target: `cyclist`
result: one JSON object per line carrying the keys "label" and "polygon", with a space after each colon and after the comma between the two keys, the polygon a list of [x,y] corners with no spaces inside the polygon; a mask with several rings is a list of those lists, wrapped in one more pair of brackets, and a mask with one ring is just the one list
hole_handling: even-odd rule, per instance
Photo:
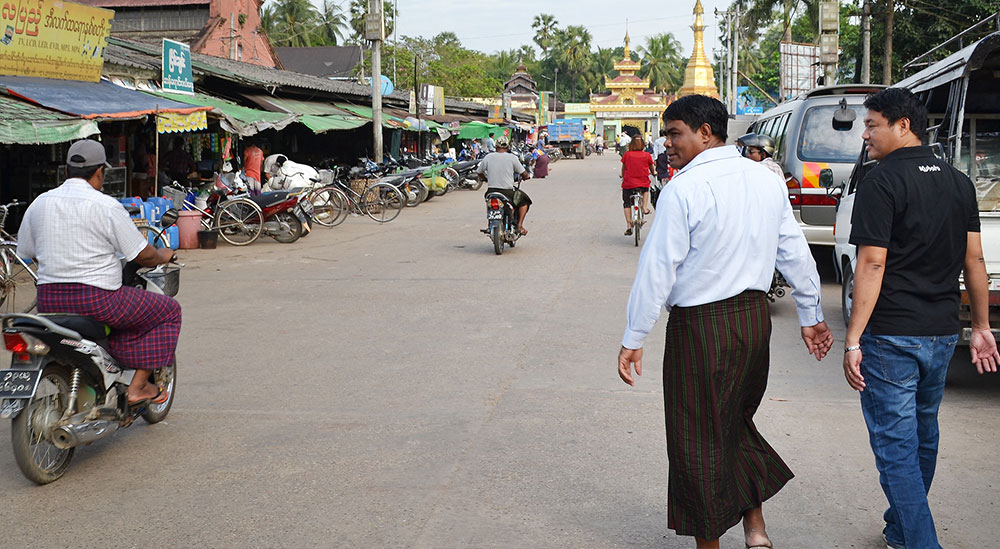
{"label": "cyclist", "polygon": [[740,137],[737,141],[737,145],[743,156],[760,163],[778,175],[785,182],[784,172],[781,167],[772,157],[775,151],[775,144],[773,139],[769,136],[752,133],[748,133]]}
{"label": "cyclist", "polygon": [[169,262],[175,256],[170,248],[156,249],[146,241],[120,203],[101,192],[108,164],[103,144],[93,140],[83,140],[72,144],[67,153],[67,180],[60,186],[37,197],[26,211],[18,232],[18,255],[35,259],[38,263],[37,309],[40,314],[53,312],[85,315],[109,325],[112,330],[108,338],[108,349],[125,367],[136,370],[128,391],[128,402],[134,404],[149,400],[158,404],[166,401],[169,396],[163,388],[148,382],[153,370],[172,364],[181,326],[181,306],[170,297],[122,285],[122,266],[119,255],[142,266],[151,267]]}
{"label": "cyclist", "polygon": [[631,211],[633,194],[642,193],[643,199],[642,209],[644,214],[649,214],[649,197],[650,175],[656,177],[656,169],[651,155],[644,151],[645,144],[640,136],[635,136],[628,144],[628,151],[623,154],[621,171],[622,183],[622,197],[627,228],[624,234],[628,236],[632,234],[633,229]]}
{"label": "cyclist", "polygon": [[508,137],[501,135],[495,139],[496,152],[489,153],[482,160],[477,169],[477,174],[487,181],[487,194],[491,192],[498,192],[504,195],[510,200],[517,212],[518,228],[521,235],[526,235],[527,231],[524,227],[525,216],[532,202],[526,193],[519,190],[515,192],[514,185],[515,179],[519,174],[522,181],[530,179],[530,175],[521,163],[517,156],[509,152],[510,143]]}

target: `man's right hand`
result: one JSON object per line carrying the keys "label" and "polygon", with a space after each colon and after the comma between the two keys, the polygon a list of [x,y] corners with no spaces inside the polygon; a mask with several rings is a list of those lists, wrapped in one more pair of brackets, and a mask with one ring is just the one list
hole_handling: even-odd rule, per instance
{"label": "man's right hand", "polygon": [[817,361],[822,360],[832,346],[834,339],[832,333],[824,321],[812,326],[805,326],[801,327],[801,336],[809,353],[815,356]]}
{"label": "man's right hand", "polygon": [[995,338],[989,328],[980,330],[973,330],[970,342],[970,347],[972,363],[976,365],[979,374],[990,372],[996,372],[1000,361]]}
{"label": "man's right hand", "polygon": [[632,375],[632,366],[634,365],[636,375],[641,376],[642,368],[642,359],[643,349],[630,349],[622,347],[619,354],[618,361],[618,368],[620,377],[627,385],[634,386],[634,381]]}

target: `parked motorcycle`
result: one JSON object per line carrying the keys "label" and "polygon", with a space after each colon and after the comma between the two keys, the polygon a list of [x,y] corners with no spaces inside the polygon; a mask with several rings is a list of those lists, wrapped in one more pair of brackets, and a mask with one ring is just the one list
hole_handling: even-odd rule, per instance
{"label": "parked motorcycle", "polygon": [[260,208],[260,216],[252,218],[249,222],[263,222],[261,234],[269,236],[282,243],[292,243],[311,231],[311,217],[313,210],[313,204],[305,198],[312,189],[311,187],[300,187],[290,191],[283,191],[267,192],[257,196],[246,197]]}
{"label": "parked motorcycle", "polygon": [[[487,209],[487,228],[480,230],[491,238],[496,256],[502,254],[504,245],[509,245],[512,249],[521,235],[518,229],[518,214],[513,204],[504,194],[497,192],[488,192],[485,197]],[[515,185],[515,193],[519,190],[520,180]]]}
{"label": "parked motorcycle", "polygon": [[[17,314],[0,315],[5,346],[12,354],[10,368],[0,370],[0,419],[12,419],[11,431],[12,445],[16,463],[24,475],[37,484],[47,484],[63,476],[77,447],[93,443],[129,426],[139,417],[152,424],[162,421],[168,414],[176,394],[176,363],[155,370],[150,380],[166,388],[168,399],[159,405],[147,400],[128,404],[127,389],[136,371],[122,368],[104,346],[107,335],[107,325],[85,316],[65,314]],[[180,265],[175,263],[144,269],[130,262],[123,271],[123,283],[155,293],[175,296],[179,288]],[[176,219],[176,210],[170,209],[163,217]]]}

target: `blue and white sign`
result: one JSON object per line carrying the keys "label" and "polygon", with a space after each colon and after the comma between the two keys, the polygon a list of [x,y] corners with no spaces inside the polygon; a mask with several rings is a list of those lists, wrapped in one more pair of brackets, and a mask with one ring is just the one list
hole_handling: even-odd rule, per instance
{"label": "blue and white sign", "polygon": [[737,110],[736,114],[741,115],[758,115],[763,113],[763,106],[759,100],[751,94],[749,86],[737,86]]}
{"label": "blue and white sign", "polygon": [[183,94],[194,95],[194,85],[192,73],[190,47],[186,44],[166,39],[163,39],[162,66],[161,84],[164,91]]}

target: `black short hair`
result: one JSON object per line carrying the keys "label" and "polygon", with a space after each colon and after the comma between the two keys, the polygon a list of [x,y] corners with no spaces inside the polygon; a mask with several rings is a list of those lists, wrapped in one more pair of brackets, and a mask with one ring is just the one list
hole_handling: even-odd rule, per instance
{"label": "black short hair", "polygon": [[661,128],[659,131],[659,135],[665,137],[667,134],[666,130]]}
{"label": "black short hair", "polygon": [[707,123],[715,136],[724,141],[727,139],[728,114],[726,108],[719,100],[703,95],[688,95],[678,99],[669,105],[662,115],[662,119],[665,124],[671,121],[680,120],[690,127],[693,131],[697,131],[702,125]]}
{"label": "black short hair", "polygon": [[899,119],[907,118],[910,123],[910,129],[917,137],[922,139],[928,126],[928,115],[926,107],[912,92],[903,88],[887,88],[867,96],[864,105],[868,110],[878,112],[887,119],[890,124],[895,124]]}
{"label": "black short hair", "polygon": [[102,167],[104,164],[99,164],[101,165],[80,167],[67,166],[67,178],[79,178],[88,180],[96,173],[97,169]]}

